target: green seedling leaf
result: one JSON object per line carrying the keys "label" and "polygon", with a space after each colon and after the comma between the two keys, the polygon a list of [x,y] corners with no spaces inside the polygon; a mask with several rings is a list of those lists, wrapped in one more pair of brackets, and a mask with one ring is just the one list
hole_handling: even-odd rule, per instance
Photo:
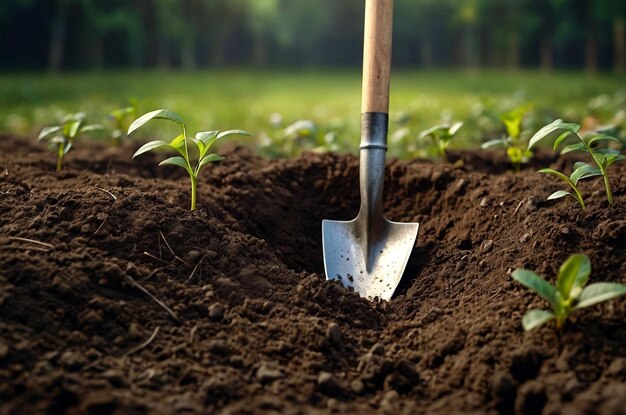
{"label": "green seedling leaf", "polygon": [[145,153],[161,147],[168,147],[171,145],[170,144],[164,141],[159,140],[155,140],[147,143],[142,146],[136,151],[132,157],[133,158]]}
{"label": "green seedling leaf", "polygon": [[131,125],[128,130],[128,135],[129,135],[136,130],[151,120],[156,119],[166,119],[175,122],[184,128],[185,126],[184,122],[181,117],[177,114],[171,111],[163,109],[159,109],[147,113],[135,120]]}
{"label": "green seedling leaf", "polygon": [[51,127],[46,127],[42,129],[38,137],[38,141],[48,137],[53,134],[58,132],[61,130],[61,126],[49,126]]}
{"label": "green seedling leaf", "polygon": [[243,130],[228,130],[222,132],[217,135],[216,139],[220,139],[227,136],[232,135],[240,135],[247,136],[251,135],[247,132]]}
{"label": "green seedling leaf", "polygon": [[205,156],[205,157],[201,159],[197,169],[198,173],[202,167],[207,164],[213,162],[215,162],[226,159],[216,154],[210,154]]}
{"label": "green seedling leaf", "polygon": [[[573,134],[577,134],[580,128],[580,124],[570,123],[566,123],[561,120],[562,119],[558,119],[553,122],[545,126],[541,129],[531,138],[529,142],[528,149],[532,148],[540,141],[556,134],[560,136],[565,133],[568,135]],[[566,137],[558,137],[562,140]]]}
{"label": "green seedling leaf", "polygon": [[538,172],[541,173],[552,175],[560,178],[565,181],[569,184],[571,182],[570,178],[565,175],[562,173],[556,170],[548,168],[538,170]]}
{"label": "green seedling leaf", "polygon": [[608,283],[598,283],[592,284],[585,288],[582,292],[575,307],[573,308],[578,309],[586,307],[612,299],[622,295],[626,293],[626,286],[616,283]]}
{"label": "green seedling leaf", "polygon": [[171,165],[178,166],[184,168],[189,174],[193,174],[192,173],[186,161],[183,157],[178,156],[174,156],[167,159],[159,163],[159,166],[166,165]]}
{"label": "green seedling leaf", "polygon": [[67,134],[70,139],[72,139],[76,137],[83,123],[83,122],[82,118],[81,120],[73,121],[69,126],[68,130],[68,134]]}
{"label": "green seedling leaf", "polygon": [[507,141],[504,139],[494,139],[486,142],[481,145],[481,149],[486,149],[498,146],[503,146],[504,148],[507,144]]}
{"label": "green seedling leaf", "polygon": [[512,278],[528,288],[536,292],[550,303],[554,307],[558,306],[557,295],[557,291],[555,287],[550,284],[534,272],[527,270],[518,268],[511,274]]}
{"label": "green seedling leaf", "polygon": [[459,121],[451,125],[448,131],[448,132],[451,136],[455,135],[458,131],[463,125],[463,121]]}
{"label": "green seedling leaf", "polygon": [[218,136],[219,130],[214,131],[200,132],[196,133],[195,137],[196,139],[201,141],[202,142],[206,145],[210,145],[216,138],[220,138]]}
{"label": "green seedling leaf", "polygon": [[557,317],[552,312],[543,310],[530,310],[524,314],[522,320],[522,324],[525,331],[529,331],[544,324],[549,321]]}
{"label": "green seedling leaf", "polygon": [[[553,149],[556,150],[561,143],[567,138],[573,134],[569,131],[566,131],[557,137],[553,145]],[[579,136],[577,135],[576,135],[577,137]]]}
{"label": "green seedling leaf", "polygon": [[564,300],[574,299],[578,298],[581,294],[589,278],[591,271],[591,267],[589,259],[586,255],[580,254],[574,254],[567,259],[560,267],[557,282],[557,288]]}
{"label": "green seedling leaf", "polygon": [[621,146],[622,142],[620,140],[614,137],[608,135],[600,134],[593,137],[588,141],[588,145],[590,146],[595,143],[605,141],[610,141],[619,143]]}
{"label": "green seedling leaf", "polygon": [[587,151],[587,146],[583,143],[575,143],[577,144],[572,144],[565,147],[561,150],[561,154],[565,154],[576,151],[583,151],[583,152]]}
{"label": "green seedling leaf", "polygon": [[547,200],[552,200],[561,198],[566,196],[570,196],[574,198],[576,197],[567,191],[560,190],[553,193],[549,196],[548,196]]}
{"label": "green seedling leaf", "polygon": [[80,133],[85,133],[89,132],[98,131],[104,130],[104,127],[102,125],[98,124],[94,124],[92,125],[88,125],[84,126],[80,129]]}
{"label": "green seedling leaf", "polygon": [[177,150],[182,147],[183,147],[185,142],[185,138],[184,134],[180,134],[180,135],[174,138],[169,144],[171,147]]}
{"label": "green seedling leaf", "polygon": [[578,162],[574,164],[574,169],[572,174],[570,177],[571,181],[575,184],[580,180],[591,177],[603,175],[600,169],[596,167],[583,162]]}

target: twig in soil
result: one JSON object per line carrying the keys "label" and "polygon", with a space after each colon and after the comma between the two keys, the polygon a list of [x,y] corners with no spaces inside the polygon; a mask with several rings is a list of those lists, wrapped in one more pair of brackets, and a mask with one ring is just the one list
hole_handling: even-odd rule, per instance
{"label": "twig in soil", "polygon": [[185,265],[189,265],[186,262],[176,255],[165,238],[162,232],[160,231],[159,231],[161,238],[162,238],[171,254],[173,255],[175,259],[179,261]]}
{"label": "twig in soil", "polygon": [[192,344],[194,343],[196,333],[198,329],[198,325],[197,322],[191,330],[190,329],[189,338],[189,343]]}
{"label": "twig in soil", "polygon": [[97,234],[97,233],[103,226],[107,220],[108,219],[108,215],[102,222],[99,227],[98,227],[94,233],[94,235]]}
{"label": "twig in soil", "polygon": [[141,285],[131,277],[128,275],[123,276],[130,284],[134,286],[147,295],[167,312],[176,322],[181,323],[181,321],[173,310],[172,310]]}
{"label": "twig in soil", "polygon": [[117,197],[109,191],[105,189],[98,187],[95,188],[97,189],[108,194],[116,201],[117,199]]}
{"label": "twig in soil", "polygon": [[162,259],[155,256],[149,253],[144,251],[144,255],[145,255],[162,263],[166,263]]}
{"label": "twig in soil", "polygon": [[194,275],[203,259],[204,259],[204,255],[199,261],[195,267],[194,268],[187,281],[190,281]]}
{"label": "twig in soil", "polygon": [[147,280],[151,278],[153,276],[158,272],[166,268],[164,267],[160,268],[157,268],[150,272],[145,278],[145,280]]}
{"label": "twig in soil", "polygon": [[522,201],[520,201],[516,208],[514,212],[516,214],[518,212],[524,201],[523,199]]}
{"label": "twig in soil", "polygon": [[137,352],[148,346],[154,340],[158,333],[161,326],[157,326],[150,337],[144,342],[134,347],[125,353],[124,356],[128,356]]}
{"label": "twig in soil", "polygon": [[55,249],[55,246],[51,244],[31,239],[19,237],[7,237],[7,239],[31,243],[40,245],[51,249]]}

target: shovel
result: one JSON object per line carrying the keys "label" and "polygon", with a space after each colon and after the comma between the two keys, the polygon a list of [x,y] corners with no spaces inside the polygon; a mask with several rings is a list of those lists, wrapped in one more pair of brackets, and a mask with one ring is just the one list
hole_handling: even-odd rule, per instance
{"label": "shovel", "polygon": [[393,0],[366,0],[364,42],[361,130],[360,157],[360,191],[361,201],[359,213],[355,219],[350,221],[322,220],[322,237],[325,271],[327,280],[337,280],[347,287],[351,287],[364,298],[389,300],[398,286],[416,239],[419,224],[415,223],[395,223],[384,218],[382,201],[385,161],[387,145],[390,67],[392,32]]}

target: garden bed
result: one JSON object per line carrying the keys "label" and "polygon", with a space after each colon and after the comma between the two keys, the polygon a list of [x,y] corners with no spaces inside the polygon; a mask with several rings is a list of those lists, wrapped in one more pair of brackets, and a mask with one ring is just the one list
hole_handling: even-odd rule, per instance
{"label": "garden bed", "polygon": [[[600,179],[582,183],[589,207],[584,212],[573,199],[544,200],[562,184],[529,168],[518,174],[503,171],[504,159],[485,152],[452,153],[451,160],[465,160],[464,166],[419,161],[390,161],[387,171],[384,207],[389,220],[420,223],[420,231],[403,280],[391,302],[369,302],[324,279],[321,240],[321,219],[351,219],[358,209],[358,161],[354,156],[308,153],[290,160],[263,160],[244,147],[223,150],[227,159],[202,171],[198,187],[198,211],[188,212],[188,180],[175,167],[156,167],[158,154],[132,161],[133,145],[117,149],[82,142],[68,155],[65,172],[54,173],[54,155],[31,140],[0,136],[0,414],[35,413],[226,413],[499,413],[624,413],[626,401],[626,300],[619,299],[577,312],[560,334],[551,324],[525,334],[519,320],[530,306],[547,308],[547,304],[510,278],[510,270],[523,266],[553,280],[560,264],[573,252],[587,253],[592,261],[592,281],[626,282],[626,162],[612,167],[615,204],[608,208]],[[571,162],[542,153],[535,166],[571,166]]]}

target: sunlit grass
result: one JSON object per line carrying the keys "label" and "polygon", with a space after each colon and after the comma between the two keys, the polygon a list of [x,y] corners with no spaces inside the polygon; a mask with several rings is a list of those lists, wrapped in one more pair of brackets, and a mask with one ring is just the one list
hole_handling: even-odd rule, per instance
{"label": "sunlit grass", "polygon": [[[270,114],[279,113],[285,126],[299,119],[310,119],[327,131],[329,125],[342,125],[336,139],[340,149],[354,149],[359,138],[360,88],[360,70],[307,72],[257,72],[250,70],[214,71],[189,73],[177,72],[113,72],[97,74],[70,74],[59,76],[28,74],[0,75],[0,130],[30,135],[43,126],[58,121],[59,113],[82,111],[87,112],[90,122],[100,122],[112,109],[126,104],[129,96],[140,99],[140,112],[166,107],[183,115],[193,130],[241,128],[251,132],[257,141],[278,136],[283,130],[270,126]],[[601,94],[612,94],[625,86],[624,78],[611,75],[590,76],[583,73],[498,72],[424,71],[401,70],[393,72],[390,110],[392,135],[403,126],[407,135],[391,145],[404,146],[393,154],[404,155],[407,144],[422,130],[444,121],[463,120],[466,124],[454,146],[472,145],[499,128],[493,120],[502,112],[522,103],[531,102],[539,115],[538,124],[556,116],[577,121],[587,113],[589,100]],[[405,121],[403,125],[392,122],[401,118]]]}

